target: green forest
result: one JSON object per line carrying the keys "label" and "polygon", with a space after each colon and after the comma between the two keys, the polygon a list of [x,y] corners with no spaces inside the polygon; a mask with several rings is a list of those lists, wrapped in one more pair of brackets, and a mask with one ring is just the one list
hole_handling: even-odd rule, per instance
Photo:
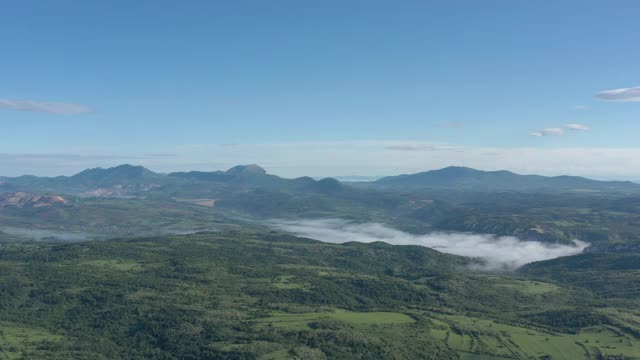
{"label": "green forest", "polygon": [[418,246],[393,246],[382,243],[329,244],[266,230],[230,230],[221,232],[72,243],[16,241],[5,235],[0,246],[0,355],[4,359],[355,359],[632,359],[640,356],[640,288],[636,280],[640,272],[640,255],[575,256],[570,263],[551,260],[549,266],[533,264],[513,274],[487,274],[467,271],[470,259],[446,254]]}

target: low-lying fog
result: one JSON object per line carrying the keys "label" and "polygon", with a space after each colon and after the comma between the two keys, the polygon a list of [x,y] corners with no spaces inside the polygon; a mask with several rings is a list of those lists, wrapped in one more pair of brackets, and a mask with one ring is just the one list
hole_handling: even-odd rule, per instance
{"label": "low-lying fog", "polygon": [[[117,234],[105,234],[74,232],[68,232],[40,229],[33,229],[9,227],[0,227],[0,232],[10,235],[25,239],[36,240],[44,240],[66,242],[73,242],[93,240],[115,238],[122,236]],[[189,229],[159,229],[158,231],[145,233],[141,232],[130,235],[134,237],[172,235],[188,235],[203,232],[218,232],[221,230],[212,226],[207,228]]]}
{"label": "low-lying fog", "polygon": [[268,222],[272,227],[292,233],[296,235],[332,243],[341,243],[354,241],[366,243],[380,241],[396,245],[419,245],[435,249],[442,252],[470,257],[478,257],[485,260],[486,264],[480,267],[481,270],[513,270],[528,263],[581,253],[588,244],[581,241],[575,241],[575,246],[543,243],[534,241],[522,241],[516,237],[452,232],[435,232],[422,235],[416,235],[397,230],[378,223],[352,223],[337,219],[326,219],[322,220],[276,220]]}
{"label": "low-lying fog", "polygon": [[93,239],[95,235],[86,233],[54,231],[48,230],[6,227],[0,229],[0,231],[7,234],[29,239],[38,240],[44,240],[67,241],[71,242],[76,241],[84,241]]}

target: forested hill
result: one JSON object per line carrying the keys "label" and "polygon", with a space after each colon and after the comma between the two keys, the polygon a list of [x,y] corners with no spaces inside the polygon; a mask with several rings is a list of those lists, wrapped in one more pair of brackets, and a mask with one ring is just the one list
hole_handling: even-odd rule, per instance
{"label": "forested hill", "polygon": [[521,276],[475,273],[466,270],[470,260],[418,246],[393,246],[382,243],[328,244],[270,231],[243,230],[212,233],[69,243],[13,241],[0,232],[0,359],[311,359],[494,359],[498,358],[549,359],[631,359],[640,353],[640,326],[637,299],[624,283],[612,283],[604,294],[580,282],[565,285],[535,273],[536,279]]}

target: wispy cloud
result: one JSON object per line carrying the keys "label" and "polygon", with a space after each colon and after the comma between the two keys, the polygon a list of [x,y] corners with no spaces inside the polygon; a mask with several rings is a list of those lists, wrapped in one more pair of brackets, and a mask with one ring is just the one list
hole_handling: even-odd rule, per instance
{"label": "wispy cloud", "polygon": [[579,111],[583,111],[591,109],[590,108],[590,107],[586,105],[577,105],[573,107],[575,108],[574,109]]}
{"label": "wispy cloud", "polygon": [[640,102],[640,85],[635,87],[615,89],[603,91],[597,94],[596,97],[602,100],[609,101],[632,102]]}
{"label": "wispy cloud", "polygon": [[323,219],[321,220],[273,220],[269,224],[274,227],[297,235],[331,243],[360,242],[367,243],[380,241],[395,245],[418,245],[432,248],[442,252],[469,257],[479,257],[486,261],[484,265],[477,267],[482,270],[513,270],[530,262],[546,260],[580,253],[588,244],[577,241],[574,246],[568,245],[550,244],[532,241],[522,241],[515,237],[507,236],[499,237],[488,234],[476,234],[453,232],[437,232],[420,235],[411,234],[388,227],[378,223],[352,223],[339,219]]}
{"label": "wispy cloud", "polygon": [[531,132],[530,135],[538,137],[553,136],[561,136],[565,134],[565,130],[562,128],[547,128],[537,131]]}
{"label": "wispy cloud", "polygon": [[586,125],[574,123],[569,123],[571,124],[566,124],[565,127],[570,130],[577,131],[589,131],[590,129],[590,127],[586,126]]}
{"label": "wispy cloud", "polygon": [[0,109],[31,112],[36,112],[60,115],[69,115],[90,113],[94,111],[91,107],[81,104],[42,101],[24,100],[14,100],[0,99]]}
{"label": "wispy cloud", "polygon": [[575,131],[588,131],[591,129],[587,126],[582,124],[571,123],[564,126],[565,127],[546,128],[541,130],[535,131],[530,133],[531,136],[541,137],[552,136],[562,136],[566,134],[566,130]]}

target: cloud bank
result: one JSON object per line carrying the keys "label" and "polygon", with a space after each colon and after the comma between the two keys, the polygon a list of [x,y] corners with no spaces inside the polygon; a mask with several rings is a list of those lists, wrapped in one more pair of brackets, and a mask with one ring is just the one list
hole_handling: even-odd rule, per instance
{"label": "cloud bank", "polygon": [[615,89],[603,91],[597,94],[596,97],[602,100],[608,101],[631,102],[640,102],[640,86],[636,86],[636,87]]}
{"label": "cloud bank", "polygon": [[477,268],[481,270],[493,271],[506,270],[513,270],[531,262],[546,260],[564,256],[579,254],[589,244],[576,240],[576,246],[552,244],[530,241],[522,241],[515,237],[505,236],[498,237],[490,234],[476,234],[452,232],[436,232],[423,235],[414,235],[388,227],[378,223],[351,223],[338,219],[325,219],[323,220],[274,220],[268,223],[272,227],[301,236],[331,243],[360,242],[367,243],[380,241],[395,245],[419,245],[435,249],[441,252],[470,257],[478,257],[485,260],[486,264]]}
{"label": "cloud bank", "polygon": [[94,111],[91,107],[81,104],[54,102],[23,100],[14,100],[0,99],[0,109],[9,110],[46,113],[60,115],[68,115],[90,113]]}

